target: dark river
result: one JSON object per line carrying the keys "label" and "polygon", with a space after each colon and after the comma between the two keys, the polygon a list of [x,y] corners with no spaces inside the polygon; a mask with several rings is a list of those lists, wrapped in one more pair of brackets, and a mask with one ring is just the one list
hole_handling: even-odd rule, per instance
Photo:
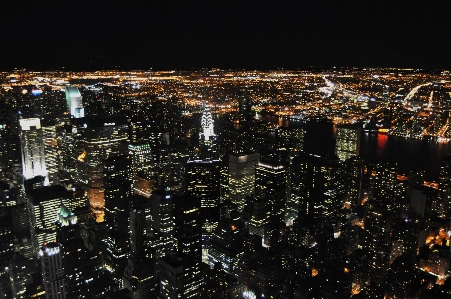
{"label": "dark river", "polygon": [[[437,181],[440,167],[440,163],[443,158],[451,153],[451,143],[440,143],[433,141],[428,141],[391,136],[379,134],[370,134],[362,132],[360,151],[360,156],[369,162],[379,160],[384,160],[398,163],[398,173],[403,174],[407,174],[412,171],[425,170],[425,180],[433,180]],[[260,119],[276,123],[280,126],[306,126],[302,121],[283,119],[276,116],[262,115]],[[319,133],[323,136],[332,136],[333,133],[328,131],[332,129],[322,127]]]}

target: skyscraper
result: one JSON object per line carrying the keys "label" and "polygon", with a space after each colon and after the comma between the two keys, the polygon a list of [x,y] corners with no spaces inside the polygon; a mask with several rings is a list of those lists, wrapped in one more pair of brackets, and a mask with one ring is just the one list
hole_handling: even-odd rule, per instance
{"label": "skyscraper", "polygon": [[377,206],[382,207],[388,211],[392,211],[395,206],[395,195],[394,188],[396,183],[397,175],[397,164],[393,163],[385,162],[379,162],[371,164],[368,170],[369,174],[369,179],[368,198],[370,206]]}
{"label": "skyscraper", "polygon": [[173,202],[171,193],[163,190],[158,190],[154,192],[153,191],[151,199],[153,204],[152,215],[155,233],[158,235],[158,242],[157,257],[161,257],[169,254],[175,250],[174,229]]}
{"label": "skyscraper", "polygon": [[21,129],[20,134],[22,154],[22,160],[23,174],[26,179],[31,179],[37,176],[47,177],[47,173],[45,161],[44,140],[41,126],[40,119],[36,118],[30,118],[28,119],[19,119]]}
{"label": "skyscraper", "polygon": [[359,156],[360,147],[361,127],[356,125],[336,125],[336,143],[335,152],[339,159],[343,161],[348,159],[354,156]]}
{"label": "skyscraper", "polygon": [[255,153],[245,154],[237,154],[233,153],[229,155],[229,185],[230,199],[234,204],[238,205],[239,212],[242,212],[244,208],[246,196],[250,195],[254,195],[255,181],[255,168],[259,160],[259,154]]}
{"label": "skyscraper", "polygon": [[50,243],[44,243],[43,247],[40,249],[39,254],[41,258],[41,262],[43,277],[43,281],[45,292],[46,299],[65,299],[66,297],[65,278],[64,269],[62,261],[62,257],[63,253],[61,249],[61,245],[55,242]]}
{"label": "skyscraper", "polygon": [[54,185],[56,186],[45,187],[38,189],[27,191],[27,204],[29,224],[32,244],[33,252],[35,257],[39,259],[39,248],[46,242],[51,242],[55,240],[56,232],[54,224],[59,207],[63,204],[68,206],[72,194],[60,185]]}
{"label": "skyscraper", "polygon": [[212,116],[210,111],[210,107],[207,105],[205,108],[204,112],[202,115],[201,122],[202,130],[201,137],[205,143],[211,143],[211,139],[214,135],[214,126]]}
{"label": "skyscraper", "polygon": [[290,166],[291,170],[290,197],[292,207],[292,213],[295,214],[297,204],[298,216],[302,220],[307,218],[322,222],[327,221],[336,214],[339,209],[343,204],[344,198],[343,167],[339,161],[326,159],[319,156],[304,154],[294,158],[293,162]]}
{"label": "skyscraper", "polygon": [[215,221],[219,221],[220,189],[220,160],[212,157],[210,158],[189,159],[185,165],[185,175],[187,190],[190,194],[200,199],[201,203],[201,215],[208,215],[208,218]]}
{"label": "skyscraper", "polygon": [[84,114],[84,110],[82,102],[82,98],[80,93],[77,87],[66,86],[65,91],[66,97],[66,101],[69,112],[74,118],[81,118],[85,116]]}
{"label": "skyscraper", "polygon": [[128,139],[128,123],[126,119],[115,117],[109,118],[83,118],[76,121],[76,131],[79,136],[83,150],[77,157],[79,179],[82,183],[87,185],[88,196],[90,205],[93,211],[96,215],[96,219],[99,223],[103,221],[105,204],[103,178],[103,161],[111,157],[122,155],[127,153],[127,147],[125,143]]}
{"label": "skyscraper", "polygon": [[259,198],[265,202],[267,208],[267,212],[269,216],[268,219],[272,224],[281,223],[284,221],[284,213],[287,200],[286,195],[286,174],[285,167],[279,163],[267,162],[259,162],[256,167],[255,190],[255,197]]}

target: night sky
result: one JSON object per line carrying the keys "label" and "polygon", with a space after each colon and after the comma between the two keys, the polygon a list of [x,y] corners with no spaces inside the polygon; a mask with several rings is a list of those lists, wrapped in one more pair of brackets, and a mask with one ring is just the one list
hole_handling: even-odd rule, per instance
{"label": "night sky", "polygon": [[100,1],[0,1],[0,70],[10,70],[16,68],[26,68],[30,70],[47,70],[64,68],[68,70],[135,69],[188,69],[205,67],[254,69],[303,68],[310,66],[337,66],[451,68],[451,25],[449,1],[363,1],[213,1]]}

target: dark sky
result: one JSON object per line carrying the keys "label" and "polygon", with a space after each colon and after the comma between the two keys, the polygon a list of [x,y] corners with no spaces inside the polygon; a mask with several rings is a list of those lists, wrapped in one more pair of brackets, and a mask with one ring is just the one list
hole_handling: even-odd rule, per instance
{"label": "dark sky", "polygon": [[71,70],[124,69],[187,69],[205,67],[260,69],[289,68],[294,69],[309,66],[390,66],[432,68],[451,68],[451,25],[449,1],[339,1],[185,1],[85,1],[0,1],[0,70],[9,70],[17,67],[33,70],[49,70],[64,67]]}

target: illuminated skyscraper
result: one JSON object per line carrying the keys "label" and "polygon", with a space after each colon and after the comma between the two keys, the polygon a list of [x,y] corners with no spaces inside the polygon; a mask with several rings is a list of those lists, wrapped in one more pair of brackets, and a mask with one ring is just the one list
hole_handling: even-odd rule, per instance
{"label": "illuminated skyscraper", "polygon": [[54,186],[46,187],[28,191],[27,194],[27,203],[28,215],[32,246],[35,257],[39,258],[39,248],[46,242],[51,242],[55,240],[56,232],[54,223],[56,219],[59,208],[62,204],[69,206],[69,202],[72,194],[60,185],[56,185]]}
{"label": "illuminated skyscraper", "polygon": [[201,214],[209,214],[209,218],[219,221],[220,175],[220,160],[213,158],[200,158],[198,159],[189,159],[185,165],[185,174],[187,189],[190,194],[195,196],[201,200]]}
{"label": "illuminated skyscraper", "polygon": [[26,286],[29,274],[29,260],[22,255],[17,251],[11,258],[9,265],[10,277],[12,293],[14,299],[23,299],[27,298],[26,295]]}
{"label": "illuminated skyscraper", "polygon": [[242,212],[244,208],[246,196],[254,195],[255,183],[255,168],[259,160],[259,154],[255,153],[247,154],[237,154],[233,153],[229,155],[229,184],[230,200],[238,206],[239,212]]}
{"label": "illuminated skyscraper", "polygon": [[441,162],[439,176],[439,186],[440,196],[442,203],[447,211],[451,209],[451,155],[446,156]]}
{"label": "illuminated skyscraper", "polygon": [[363,198],[363,188],[364,166],[364,160],[359,157],[352,157],[345,162],[345,204],[354,211],[356,207],[360,206]]}
{"label": "illuminated skyscraper", "polygon": [[61,249],[61,245],[55,242],[50,243],[44,243],[43,247],[40,249],[39,254],[41,259],[41,263],[43,276],[43,281],[45,292],[45,299],[65,299],[66,297],[65,278],[64,269],[62,261],[62,257],[63,253]]}
{"label": "illuminated skyscraper", "polygon": [[284,219],[283,217],[287,200],[286,195],[286,174],[285,167],[277,163],[265,162],[260,162],[256,167],[255,190],[255,197],[262,199],[266,204],[268,215],[269,215],[268,220],[272,223],[282,223]]}
{"label": "illuminated skyscraper", "polygon": [[28,119],[19,119],[21,129],[20,134],[22,154],[22,160],[23,174],[26,179],[31,179],[37,176],[47,177],[47,173],[45,161],[44,140],[41,126],[40,119],[36,118],[30,118]]}
{"label": "illuminated skyscraper", "polygon": [[388,211],[392,211],[395,206],[395,187],[397,176],[397,164],[393,163],[383,162],[378,162],[380,163],[375,163],[369,166],[368,170],[369,174],[369,183],[368,198],[370,206],[376,206],[384,208]]}
{"label": "illuminated skyscraper", "polygon": [[80,118],[84,117],[84,110],[82,102],[82,98],[80,92],[79,92],[77,87],[66,86],[65,90],[66,96],[66,101],[69,112],[74,118]]}
{"label": "illuminated skyscraper", "polygon": [[336,130],[336,143],[335,152],[339,159],[343,161],[348,159],[354,156],[359,156],[360,146],[361,127],[352,125],[337,125]]}
{"label": "illuminated skyscraper", "polygon": [[132,191],[132,182],[130,174],[130,155],[123,155],[121,156],[116,156],[108,158],[104,162],[104,170],[105,220],[109,222],[109,227],[127,232],[128,220]]}
{"label": "illuminated skyscraper", "polygon": [[201,137],[203,137],[204,142],[211,142],[211,137],[215,136],[214,135],[214,126],[212,117],[209,106],[207,105],[204,112],[202,116],[201,122],[202,130]]}
{"label": "illuminated skyscraper", "polygon": [[304,154],[294,158],[293,162],[290,166],[291,177],[290,186],[290,204],[292,207],[290,213],[295,215],[297,209],[299,219],[304,220],[307,218],[322,222],[327,222],[330,218],[336,214],[343,204],[344,198],[343,165],[338,161],[330,160],[314,155]]}
{"label": "illuminated skyscraper", "polygon": [[78,120],[75,127],[77,132],[81,139],[83,150],[79,155],[77,159],[79,178],[80,182],[87,185],[89,202],[91,207],[96,215],[98,223],[103,221],[105,204],[103,179],[104,181],[103,168],[103,161],[111,157],[122,155],[127,153],[127,145],[125,144],[128,139],[128,124],[126,119],[120,118],[83,118]]}
{"label": "illuminated skyscraper", "polygon": [[56,129],[55,120],[42,120],[41,123],[43,132],[44,144],[45,162],[48,173],[49,184],[55,184],[57,180],[57,176],[59,168],[59,149],[58,142],[56,134]]}
{"label": "illuminated skyscraper", "polygon": [[162,190],[158,190],[154,192],[153,191],[151,199],[153,204],[153,219],[154,229],[158,236],[159,241],[157,253],[157,257],[161,257],[169,254],[175,250],[174,229],[173,205],[172,194]]}

